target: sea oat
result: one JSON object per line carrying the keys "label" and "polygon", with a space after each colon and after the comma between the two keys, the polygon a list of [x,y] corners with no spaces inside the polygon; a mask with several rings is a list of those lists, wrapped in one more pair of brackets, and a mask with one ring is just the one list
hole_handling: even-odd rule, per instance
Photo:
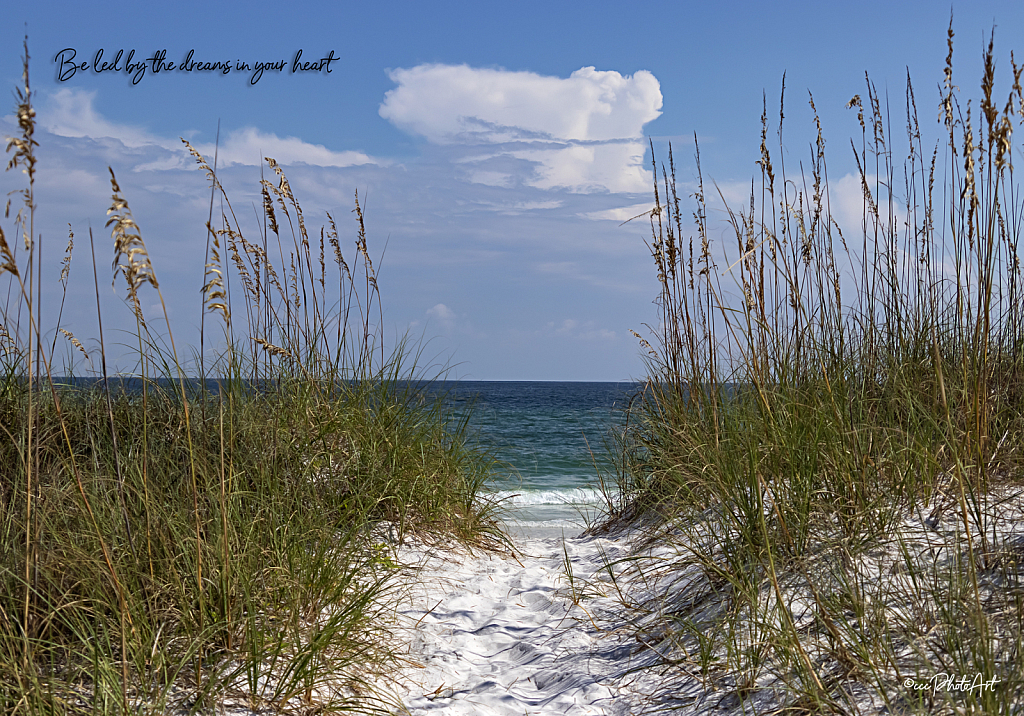
{"label": "sea oat", "polygon": [[324,227],[321,227],[320,236],[320,246],[319,261],[321,270],[319,279],[322,290],[325,290],[325,233]]}
{"label": "sea oat", "polygon": [[212,259],[205,267],[205,276],[206,282],[202,289],[206,309],[211,312],[219,312],[222,316],[226,325],[230,325],[230,313],[227,307],[221,265],[219,236],[222,232],[213,230],[212,226],[207,221],[207,228],[213,238],[211,253]]}
{"label": "sea oat", "polygon": [[335,260],[339,267],[339,270],[344,272],[345,276],[351,281],[351,273],[341,251],[336,223],[332,215],[328,212],[327,214],[331,228],[330,232],[328,235],[330,244],[332,245],[335,255]]}
{"label": "sea oat", "polygon": [[268,189],[273,187],[267,180],[263,179],[261,182],[261,193],[263,200],[263,208],[266,216],[269,221],[270,230],[275,234],[279,234],[279,227],[277,223],[276,216],[272,200],[269,193]]}
{"label": "sea oat", "polygon": [[648,353],[652,355],[657,355],[656,351],[652,347],[648,341],[642,337],[639,333],[634,330],[630,329],[629,332],[636,338],[637,338],[641,346],[647,349]]}
{"label": "sea oat", "polygon": [[255,342],[261,346],[266,351],[272,355],[280,357],[291,358],[292,356],[288,350],[272,344],[261,338],[254,338]]}
{"label": "sea oat", "polygon": [[128,204],[121,194],[113,169],[108,167],[111,177],[111,183],[113,194],[111,207],[107,213],[110,217],[105,226],[113,225],[112,234],[114,241],[115,255],[112,267],[115,272],[115,278],[118,272],[123,273],[133,294],[137,292],[142,283],[149,283],[155,288],[159,288],[152,265],[138,226],[133,218]]}
{"label": "sea oat", "polygon": [[1,226],[0,228],[0,256],[3,260],[3,264],[0,264],[0,273],[7,271],[16,277],[19,276],[18,268]]}
{"label": "sea oat", "polygon": [[70,223],[69,226],[69,240],[64,258],[62,260],[62,268],[59,281],[66,286],[68,277],[69,276],[73,250],[74,246],[74,235]]}
{"label": "sea oat", "polygon": [[79,340],[69,331],[63,328],[58,329],[72,344],[76,348],[89,360],[89,355]]}
{"label": "sea oat", "polygon": [[243,243],[243,252],[245,249],[245,241],[241,234],[228,228],[224,230],[228,238],[228,245],[231,256],[244,287],[257,303],[259,298],[253,283],[250,274],[238,249],[236,240],[241,240]]}
{"label": "sea oat", "polygon": [[358,197],[358,191],[355,192],[355,207],[352,211],[357,214],[358,224],[359,227],[356,244],[359,252],[363,259],[366,270],[367,281],[376,292],[377,288],[377,283],[372,261],[368,253],[363,214]]}
{"label": "sea oat", "polygon": [[8,332],[4,324],[0,323],[0,348],[4,355],[12,355],[18,352],[16,342]]}
{"label": "sea oat", "polygon": [[[24,89],[16,88],[15,92],[17,100],[16,113],[21,133],[20,137],[8,138],[7,153],[14,147],[15,153],[8,163],[7,170],[19,166],[23,166],[23,171],[28,175],[30,184],[34,179],[36,160],[34,149],[38,144],[34,139],[35,111],[31,104],[31,93],[29,85],[27,39],[25,45],[23,78],[24,82]],[[25,189],[26,199],[30,200],[30,190]]]}
{"label": "sea oat", "polygon": [[202,154],[192,146],[188,140],[180,138],[201,169],[203,169],[212,186],[223,191],[223,189],[218,180],[216,174]]}
{"label": "sea oat", "polygon": [[964,165],[963,188],[960,196],[961,200],[967,202],[967,221],[966,232],[970,249],[974,249],[974,224],[976,212],[981,202],[977,194],[975,179],[975,148],[973,130],[971,123],[971,102],[968,100],[966,119],[963,129],[964,133]]}

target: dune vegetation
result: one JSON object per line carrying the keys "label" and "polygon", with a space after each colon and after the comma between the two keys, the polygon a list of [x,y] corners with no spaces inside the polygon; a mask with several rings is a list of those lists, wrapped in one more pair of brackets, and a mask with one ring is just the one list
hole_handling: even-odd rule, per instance
{"label": "dune vegetation", "polygon": [[1024,684],[1024,574],[1024,309],[1019,244],[1024,208],[1013,171],[1013,132],[1024,119],[1021,68],[1013,62],[1004,102],[996,96],[995,48],[988,44],[978,97],[965,102],[954,82],[952,24],[934,144],[918,121],[918,101],[908,75],[904,96],[891,104],[870,80],[847,107],[859,120],[860,134],[832,151],[853,151],[862,210],[859,226],[841,225],[836,207],[837,183],[827,172],[825,134],[814,105],[810,152],[795,169],[784,142],[785,82],[777,114],[765,100],[758,176],[745,206],[727,209],[729,245],[717,251],[711,202],[698,161],[692,211],[681,198],[671,148],[667,166],[657,164],[650,247],[660,285],[657,317],[641,344],[649,354],[650,380],[630,411],[616,512],[619,520],[646,518],[651,553],[628,563],[646,582],[660,585],[657,597],[635,605],[649,642],[665,653],[666,687],[657,702],[662,706],[742,712],[913,713],[1017,713]]}
{"label": "dune vegetation", "polygon": [[[270,180],[261,180],[263,212],[258,238],[246,239],[211,163],[185,142],[211,187],[211,212],[206,231],[202,336],[188,363],[174,340],[167,315],[147,316],[142,306],[165,301],[140,228],[112,168],[108,239],[89,234],[88,284],[96,286],[99,351],[91,379],[68,380],[72,364],[54,365],[55,354],[85,355],[85,345],[61,324],[38,325],[42,293],[58,283],[41,261],[35,226],[36,139],[26,44],[24,85],[17,90],[18,135],[8,141],[9,169],[23,169],[27,180],[10,238],[0,231],[0,273],[8,285],[0,319],[0,473],[0,711],[13,714],[198,712],[226,702],[249,708],[331,711],[380,707],[372,680],[396,665],[383,616],[400,586],[391,552],[395,533],[415,531],[473,544],[498,536],[489,505],[478,493],[491,468],[487,454],[468,439],[465,416],[453,416],[437,392],[426,391],[416,353],[405,344],[389,355],[382,346],[380,298],[358,195],[355,199],[354,254],[332,216],[318,234],[311,231],[282,169],[268,157]],[[135,318],[126,343],[135,346],[135,372],[110,377],[98,293],[112,277]],[[68,242],[59,278],[65,296],[83,242],[81,231]],[[113,277],[96,253],[113,257]]]}

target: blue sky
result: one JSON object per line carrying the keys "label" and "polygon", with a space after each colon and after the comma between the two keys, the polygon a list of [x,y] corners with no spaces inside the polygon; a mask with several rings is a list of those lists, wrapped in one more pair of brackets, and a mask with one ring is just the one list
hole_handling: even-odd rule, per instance
{"label": "blue sky", "polygon": [[[232,3],[107,5],[42,3],[12,11],[3,27],[0,80],[12,89],[20,83],[22,38],[27,29],[40,142],[37,229],[44,237],[45,310],[54,317],[60,297],[57,280],[69,222],[79,240],[63,322],[92,349],[97,334],[86,241],[89,225],[96,236],[99,269],[105,273],[111,253],[106,217],[110,196],[107,166],[113,167],[149,247],[179,343],[196,343],[209,187],[178,139],[183,136],[211,155],[220,123],[221,181],[247,218],[258,199],[261,153],[280,160],[312,227],[320,227],[328,210],[338,219],[350,254],[355,234],[350,212],[354,191],[365,197],[369,249],[381,262],[385,335],[423,339],[428,359],[453,365],[456,378],[509,380],[618,380],[643,376],[642,352],[630,332],[654,321],[656,284],[641,222],[620,223],[651,203],[649,140],[661,159],[670,140],[674,143],[680,181],[689,186],[694,176],[693,137],[699,138],[703,172],[737,202],[757,170],[763,92],[774,122],[783,72],[787,73],[786,159],[798,163],[814,137],[807,92],[813,92],[828,140],[830,176],[837,187],[853,170],[848,138],[860,130],[845,103],[864,90],[864,71],[891,100],[897,126],[909,69],[923,122],[935,116],[951,6],[936,3],[637,3],[548,3],[514,3]],[[982,51],[994,24],[1002,83],[1009,75],[1009,53],[1024,34],[1024,3],[978,2],[953,7],[956,83],[975,93]],[[134,50],[137,61],[165,49],[167,60],[227,61],[232,72],[147,72],[134,84],[129,73],[81,71],[61,82],[55,57],[72,47],[79,63]],[[105,321],[127,328],[130,316],[101,274]],[[304,62],[332,55],[331,72],[291,73],[291,64],[299,48]],[[287,64],[252,83],[252,71],[235,71],[237,61]],[[24,175],[13,171],[0,178],[5,191],[21,188]],[[712,212],[712,227],[721,232],[725,214]],[[3,120],[5,136],[17,129],[9,112]]]}

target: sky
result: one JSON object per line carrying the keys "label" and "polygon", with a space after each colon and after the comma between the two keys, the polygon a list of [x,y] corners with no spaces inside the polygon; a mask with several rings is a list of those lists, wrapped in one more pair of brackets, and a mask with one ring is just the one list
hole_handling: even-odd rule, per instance
{"label": "sky", "polygon": [[[485,380],[629,380],[645,376],[645,352],[630,331],[646,335],[656,319],[657,281],[647,244],[650,223],[623,221],[653,207],[651,145],[660,164],[672,142],[681,189],[695,187],[694,139],[699,143],[702,174],[729,201],[741,203],[758,171],[762,108],[776,126],[783,75],[786,88],[785,151],[792,164],[808,158],[815,133],[808,92],[813,96],[827,139],[829,171],[836,190],[856,185],[849,139],[860,131],[847,103],[865,87],[865,71],[899,115],[909,72],[923,121],[936,115],[951,12],[955,39],[954,80],[966,93],[977,92],[983,51],[995,27],[998,81],[1008,83],[1011,51],[1024,35],[1024,4],[1019,2],[697,3],[565,3],[548,1],[499,4],[456,2],[206,3],[198,13],[180,3],[94,5],[41,2],[12,9],[1,30],[0,81],[12,90],[21,85],[22,43],[27,32],[33,100],[37,113],[36,233],[43,245],[44,322],[53,338],[56,315],[94,356],[98,335],[88,233],[94,232],[107,343],[127,343],[132,322],[120,285],[110,288],[109,167],[114,171],[150,253],[179,345],[197,346],[211,188],[180,139],[218,161],[218,175],[249,239],[259,235],[261,156],[279,161],[316,237],[331,212],[348,257],[355,251],[354,195],[358,190],[383,302],[381,330],[391,346],[405,335],[419,348],[423,367],[450,368],[452,378]],[[77,240],[66,298],[58,280],[70,225]],[[726,244],[726,213],[717,205],[709,217],[713,235]],[[0,177],[3,191],[24,189],[26,177],[15,168]],[[5,137],[17,133],[12,94],[0,124]],[[133,369],[129,349],[109,348],[116,369]],[[96,369],[63,342],[57,356],[78,356],[78,372]],[[149,316],[159,311],[158,298],[144,286],[143,307]],[[18,235],[13,223],[19,197],[13,194],[11,217],[1,223],[9,239]],[[195,63],[220,63],[230,70],[177,67],[190,56]]]}

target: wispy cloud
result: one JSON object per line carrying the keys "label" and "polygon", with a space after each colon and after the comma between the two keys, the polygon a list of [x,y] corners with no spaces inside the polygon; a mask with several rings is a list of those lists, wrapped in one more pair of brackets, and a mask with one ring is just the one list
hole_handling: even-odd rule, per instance
{"label": "wispy cloud", "polygon": [[581,321],[575,319],[567,318],[559,322],[549,321],[545,326],[544,333],[552,333],[556,335],[584,341],[592,341],[596,340],[607,341],[613,341],[616,337],[616,332],[600,326],[593,320]]}
{"label": "wispy cloud", "polygon": [[[263,157],[270,156],[283,165],[298,164],[328,167],[345,167],[369,164],[382,164],[384,163],[359,151],[332,151],[322,145],[309,143],[295,137],[279,138],[276,134],[262,132],[252,126],[230,132],[219,150],[218,161],[227,164],[236,164],[256,166],[262,163]],[[201,151],[212,156],[215,147],[211,143],[199,147]]]}
{"label": "wispy cloud", "polygon": [[614,221],[620,223],[626,222],[632,219],[646,218],[654,207],[653,200],[649,202],[639,203],[623,207],[619,207],[597,211],[580,213],[577,215],[583,218],[592,220],[607,221]]}
{"label": "wispy cloud", "polygon": [[[44,111],[40,113],[40,122],[48,131],[59,136],[97,140],[115,140],[128,149],[160,148],[172,153],[153,158],[136,166],[136,170],[163,170],[188,168],[192,163],[181,149],[180,140],[176,137],[160,137],[140,128],[109,121],[94,109],[96,92],[65,88],[54,93],[46,103]],[[387,163],[357,151],[333,151],[322,145],[309,143],[295,137],[283,137],[252,127],[231,130],[217,147],[214,143],[198,143],[195,148],[212,158],[217,151],[219,166],[239,165],[258,166],[266,156],[271,156],[283,165],[303,164],[326,167],[346,167],[373,164],[383,165]]]}
{"label": "wispy cloud", "polygon": [[166,149],[175,149],[176,140],[158,137],[141,128],[109,121],[95,110],[94,103],[96,92],[77,89],[64,88],[54,93],[44,104],[43,109],[39,114],[39,123],[50,132],[59,136],[95,139],[115,139],[126,147],[133,148],[156,146]]}

